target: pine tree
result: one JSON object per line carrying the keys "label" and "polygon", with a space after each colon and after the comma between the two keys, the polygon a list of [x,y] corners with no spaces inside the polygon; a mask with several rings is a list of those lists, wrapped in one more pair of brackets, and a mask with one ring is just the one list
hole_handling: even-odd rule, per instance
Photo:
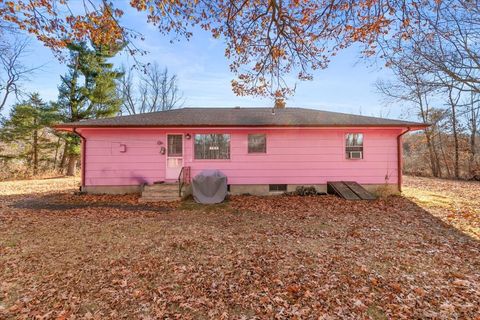
{"label": "pine tree", "polygon": [[[115,115],[119,112],[122,101],[116,88],[116,80],[122,76],[122,74],[113,69],[113,65],[107,61],[120,51],[121,46],[114,48],[108,47],[97,47],[89,48],[85,43],[68,45],[71,53],[71,58],[68,66],[69,70],[67,74],[61,77],[61,84],[59,87],[59,97],[56,105],[60,111],[63,122],[69,122],[95,118],[101,118]],[[62,168],[68,156],[67,175],[73,175],[79,158],[80,150],[80,141],[79,137],[73,134],[65,134],[64,138],[66,142],[65,146],[64,155],[61,162]]]}
{"label": "pine tree", "polygon": [[32,93],[29,98],[13,106],[8,119],[3,121],[2,126],[3,127],[0,133],[0,139],[4,142],[17,145],[19,153],[16,157],[26,160],[32,170],[33,176],[38,173],[40,161],[45,159],[41,156],[51,149],[53,145],[48,136],[49,132],[48,127],[58,119],[58,114],[55,108],[43,102],[38,93]]}

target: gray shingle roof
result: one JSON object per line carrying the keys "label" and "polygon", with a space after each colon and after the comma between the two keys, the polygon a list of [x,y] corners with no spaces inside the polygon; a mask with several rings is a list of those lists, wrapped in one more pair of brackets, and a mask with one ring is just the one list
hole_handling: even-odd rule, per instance
{"label": "gray shingle roof", "polygon": [[280,126],[307,127],[369,127],[373,126],[390,127],[423,127],[428,126],[422,123],[380,118],[333,112],[302,108],[294,108],[276,109],[272,114],[272,108],[240,108],[184,108],[143,114],[120,116],[109,118],[88,120],[56,125],[57,129],[68,128],[97,127],[216,127],[228,127],[239,126],[243,127]]}

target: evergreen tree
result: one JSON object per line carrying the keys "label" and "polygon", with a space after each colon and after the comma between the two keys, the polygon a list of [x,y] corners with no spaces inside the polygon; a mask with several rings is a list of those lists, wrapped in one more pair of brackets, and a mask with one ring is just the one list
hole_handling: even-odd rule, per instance
{"label": "evergreen tree", "polygon": [[[59,97],[56,105],[59,110],[64,122],[69,122],[95,118],[101,118],[115,115],[119,112],[122,101],[116,88],[116,80],[122,76],[122,74],[113,69],[113,65],[107,61],[121,50],[121,45],[115,48],[94,46],[90,49],[85,43],[68,45],[71,53],[71,58],[68,66],[69,70],[67,74],[61,77],[61,84],[59,87]],[[61,162],[62,168],[68,157],[67,175],[73,175],[79,158],[80,150],[80,141],[79,137],[73,134],[65,134],[64,138],[66,142],[64,153]]]}
{"label": "evergreen tree", "polygon": [[15,143],[19,152],[16,157],[26,160],[34,176],[38,173],[40,161],[47,159],[41,156],[51,149],[53,145],[49,136],[48,127],[58,120],[58,114],[54,107],[50,106],[43,102],[38,93],[32,93],[29,98],[13,106],[8,119],[2,121],[2,129],[0,132],[0,139],[6,143]]}

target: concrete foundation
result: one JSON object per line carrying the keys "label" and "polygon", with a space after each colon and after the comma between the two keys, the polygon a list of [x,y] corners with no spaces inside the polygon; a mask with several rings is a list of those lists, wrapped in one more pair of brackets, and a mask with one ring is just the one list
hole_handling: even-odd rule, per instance
{"label": "concrete foundation", "polygon": [[[230,194],[235,195],[241,195],[246,194],[263,196],[274,195],[280,195],[284,193],[283,191],[269,191],[269,185],[265,184],[259,184],[255,185],[230,185]],[[93,194],[118,194],[141,193],[142,186],[84,186],[81,191]],[[364,184],[363,187],[370,192],[381,197],[395,194],[399,194],[399,190],[397,184]],[[310,185],[301,185],[291,184],[287,186],[287,192],[294,192],[298,186],[302,186],[309,187],[314,186],[318,193],[327,193],[327,188],[326,184]],[[182,193],[183,198],[191,194],[191,186],[185,186]]]}
{"label": "concrete foundation", "polygon": [[[230,185],[230,194],[237,195],[247,194],[264,196],[269,195],[277,195],[285,193],[281,191],[269,191],[269,185]],[[398,184],[364,184],[363,187],[370,192],[378,196],[386,196],[395,194],[399,194]],[[299,186],[309,187],[313,186],[320,193],[327,193],[327,184],[308,185],[288,184],[287,187],[287,192],[294,192]]]}

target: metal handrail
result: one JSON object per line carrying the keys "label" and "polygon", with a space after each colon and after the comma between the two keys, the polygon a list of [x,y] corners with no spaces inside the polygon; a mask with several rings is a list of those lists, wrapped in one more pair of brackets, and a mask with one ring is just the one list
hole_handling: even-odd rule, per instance
{"label": "metal handrail", "polygon": [[185,166],[183,167],[182,167],[178,177],[179,185],[179,197],[182,197],[182,190],[184,186],[190,183],[190,168],[189,166]]}

